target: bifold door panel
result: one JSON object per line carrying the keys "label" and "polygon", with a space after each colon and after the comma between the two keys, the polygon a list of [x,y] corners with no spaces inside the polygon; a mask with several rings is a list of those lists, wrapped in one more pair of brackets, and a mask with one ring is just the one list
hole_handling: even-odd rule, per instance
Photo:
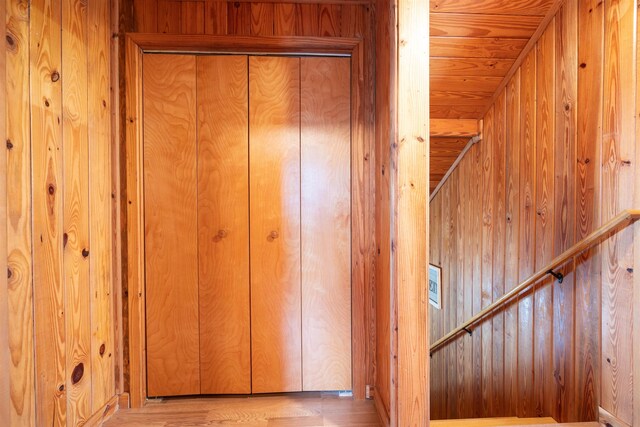
{"label": "bifold door panel", "polygon": [[204,394],[236,394],[351,389],[351,79],[349,58],[272,56],[144,54],[143,69],[143,123],[147,362],[148,395],[157,396]]}

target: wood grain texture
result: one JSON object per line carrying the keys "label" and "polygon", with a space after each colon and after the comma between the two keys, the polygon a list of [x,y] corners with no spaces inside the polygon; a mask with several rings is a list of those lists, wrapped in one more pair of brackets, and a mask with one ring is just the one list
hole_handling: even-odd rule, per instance
{"label": "wood grain texture", "polygon": [[[507,293],[518,284],[519,272],[519,259],[511,254],[519,254],[520,236],[520,155],[520,72],[518,70],[507,87],[506,136],[506,167],[505,218],[506,222],[505,233],[505,277],[504,289]],[[504,405],[503,409],[505,414],[516,414],[518,395],[518,310],[517,303],[507,307],[505,311],[505,325],[504,360],[505,364],[504,383]]]}
{"label": "wood grain texture", "polygon": [[285,36],[293,36],[301,33],[301,10],[300,5],[289,3],[278,3],[274,5],[274,27],[273,31],[274,35]]}
{"label": "wood grain texture", "polygon": [[436,57],[477,58],[504,59],[516,59],[527,41],[527,39],[499,38],[445,37],[431,37],[430,46],[431,54]]}
{"label": "wood grain texture", "polygon": [[180,26],[180,32],[183,34],[205,34],[205,4],[201,1],[181,1]]}
{"label": "wood grain texture", "polygon": [[198,306],[197,210],[196,137],[196,56],[174,55],[144,55],[144,199],[146,298],[146,321],[148,396],[197,394],[200,390],[199,357],[199,314],[194,308]]}
{"label": "wood grain texture", "polygon": [[227,14],[228,10],[226,2],[216,1],[206,1],[204,5],[205,9],[205,34],[220,35],[225,35],[227,32]]}
{"label": "wood grain texture", "polygon": [[252,16],[251,8],[252,4],[250,3],[229,2],[227,10],[227,34],[232,35],[251,35],[251,24]]}
{"label": "wood grain texture", "polygon": [[197,58],[198,182],[198,228],[200,371],[201,384],[200,394],[212,394],[251,393],[251,381],[249,245],[249,204],[248,77],[247,73],[248,60],[247,56],[202,56]]}
{"label": "wood grain texture", "polygon": [[[536,57],[534,51],[526,57],[521,68],[520,121],[521,140],[520,151],[520,221],[519,282],[535,272],[535,205],[536,153],[536,116],[535,112],[536,70]],[[519,400],[515,415],[522,417],[534,415],[533,353],[533,335],[534,331],[533,316],[533,295],[525,294],[518,301],[518,390]]]}
{"label": "wood grain texture", "polygon": [[[19,1],[6,2],[6,99],[16,100],[7,111],[6,120],[6,140],[4,149],[6,154],[7,262],[8,347],[11,357],[11,362],[8,368],[10,403],[10,419],[13,425],[24,426],[33,425],[38,418],[35,405],[33,316],[32,311],[33,298],[32,287],[32,213],[30,166],[31,159],[29,115],[29,99],[24,95],[29,94],[29,12]],[[54,406],[52,401],[48,406],[51,419],[55,419]]]}
{"label": "wood grain texture", "polygon": [[162,33],[173,34],[177,34],[181,33],[182,21],[181,15],[182,11],[182,5],[183,1],[179,0],[158,0],[157,5],[157,31]]}
{"label": "wood grain texture", "polygon": [[[0,264],[0,272],[7,270],[7,227],[3,224],[7,224],[7,151],[0,148],[0,199],[5,202],[0,204],[0,228]],[[0,366],[10,367],[9,329],[8,278],[1,274],[0,283],[0,327]],[[0,141],[7,139],[6,125],[7,113],[7,87],[6,82],[7,72],[6,61],[7,45],[3,43],[0,47],[0,93],[5,94],[5,98],[0,102]],[[0,379],[0,418],[10,424],[12,407],[11,402],[10,375],[3,375]],[[6,1],[0,4],[0,17],[4,15],[5,19],[0,20],[0,33],[6,34]]]}
{"label": "wood grain texture", "polygon": [[429,214],[427,181],[429,172],[428,134],[429,128],[429,100],[423,95],[429,92],[428,78],[429,38],[429,11],[427,2],[416,0],[408,0],[398,4],[397,17],[397,40],[403,40],[397,47],[397,60],[398,73],[396,86],[392,90],[398,107],[395,132],[397,140],[392,182],[393,231],[392,238],[397,246],[392,259],[392,278],[397,300],[397,416],[397,426],[419,426],[428,425],[429,393],[429,370],[428,345],[429,339],[427,297],[426,293],[429,231],[427,219]]}
{"label": "wood grain texture", "polygon": [[302,387],[301,334],[300,209],[300,67],[299,58],[273,57],[251,57],[249,61],[249,74],[250,204],[251,297],[252,347],[252,389],[254,393],[300,391]]}
{"label": "wood grain texture", "polygon": [[63,221],[63,273],[65,292],[65,319],[67,423],[73,425],[84,422],[91,414],[91,387],[92,369],[91,346],[91,298],[89,286],[90,242],[89,196],[88,101],[87,97],[88,77],[87,36],[88,32],[87,11],[77,0],[63,0],[62,5],[62,55],[62,89],[64,109],[62,115],[62,149],[64,166]]}
{"label": "wood grain texture", "polygon": [[[607,221],[623,209],[632,207],[634,199],[634,186],[639,184],[633,175],[639,173],[632,165],[637,147],[635,136],[635,119],[626,111],[633,111],[635,101],[635,61],[629,60],[635,53],[634,31],[637,5],[635,1],[624,0],[605,3],[604,16],[605,25],[604,46],[604,62],[602,142],[602,222]],[[633,313],[633,278],[627,269],[633,266],[634,247],[633,230],[628,229],[617,234],[602,245],[602,340],[601,355],[602,377],[600,406],[617,418],[629,425],[633,424],[633,353],[628,347],[627,340],[632,337]]]}
{"label": "wood grain texture", "polygon": [[61,308],[65,308],[63,273],[63,212],[62,208],[63,190],[62,126],[59,120],[62,113],[62,81],[53,82],[51,77],[54,72],[61,73],[61,56],[62,44],[60,32],[56,30],[60,21],[61,2],[32,2],[34,9],[50,12],[32,15],[30,25],[32,34],[30,49],[36,71],[31,84],[31,107],[33,187],[32,191],[33,205],[33,232],[41,238],[34,240],[33,254],[35,339],[38,344],[35,349],[36,371],[36,396],[38,402],[48,402],[43,405],[38,404],[37,409],[42,411],[37,415],[40,422],[51,424],[64,421],[66,412],[66,395],[58,390],[66,381],[65,315],[60,316]]}
{"label": "wood grain texture", "polygon": [[497,37],[528,38],[532,36],[540,22],[541,18],[535,18],[530,16],[520,15],[496,15],[461,13],[442,13],[432,12],[430,15],[430,36],[468,37]]}
{"label": "wood grain texture", "polygon": [[251,35],[259,35],[266,36],[274,34],[274,4],[266,3],[251,3],[250,7],[251,11]]}
{"label": "wood grain texture", "polygon": [[535,0],[531,1],[519,0],[514,1],[508,0],[484,0],[480,1],[458,0],[436,0],[430,4],[430,12],[464,13],[507,14],[532,15],[537,16],[544,15],[544,11],[550,6],[553,0]]}
{"label": "wood grain texture", "polygon": [[[495,198],[493,152],[496,143],[495,132],[495,107],[494,105],[484,117],[483,138],[480,144],[482,168],[482,183],[483,187],[481,211],[482,215],[482,224],[481,239],[482,243],[481,282],[482,286],[481,301],[481,307],[484,308],[493,302],[493,256],[494,248],[493,244],[494,222],[494,196]],[[493,385],[492,370],[492,363],[493,359],[492,352],[492,322],[488,321],[481,324],[482,332],[482,397],[481,413],[486,417],[492,416],[492,389]]]}
{"label": "wood grain texture", "polygon": [[115,366],[116,354],[114,348],[115,331],[117,327],[115,323],[114,299],[113,251],[112,242],[113,236],[112,223],[112,135],[111,118],[112,106],[110,92],[111,77],[110,56],[111,29],[109,25],[111,14],[108,2],[100,1],[87,4],[87,44],[93,48],[87,50],[88,72],[92,73],[88,83],[88,122],[89,164],[91,171],[89,179],[90,259],[91,348],[92,367],[91,400],[92,414],[104,407],[115,394]]}
{"label": "wood grain texture", "polygon": [[351,134],[350,93],[351,85],[350,60],[346,58],[301,58],[300,63],[301,85],[301,122],[300,126],[301,188],[302,344],[302,390],[347,390],[351,389],[351,202]]}
{"label": "wood grain texture", "polygon": [[[578,63],[587,65],[578,69],[578,89],[577,98],[579,107],[576,115],[578,133],[576,141],[577,147],[577,173],[575,182],[577,211],[575,216],[576,226],[576,239],[582,239],[598,227],[601,222],[601,206],[602,118],[604,7],[596,2],[586,2],[578,4],[578,24],[579,28]],[[575,321],[577,326],[575,338],[576,358],[574,392],[577,403],[574,414],[576,419],[596,420],[598,416],[598,408],[600,400],[600,336],[590,332],[600,329],[600,317],[592,314],[601,312],[601,247],[596,247],[576,258],[576,282],[583,284],[576,288],[575,305]]]}
{"label": "wood grain texture", "polygon": [[436,76],[440,75],[447,76],[462,76],[501,77],[510,69],[513,63],[513,59],[498,59],[476,58],[430,58],[430,76]]}
{"label": "wood grain texture", "polygon": [[133,0],[134,18],[134,27],[137,32],[156,32],[158,29],[158,0]]}
{"label": "wood grain texture", "polygon": [[[554,155],[554,216],[553,221],[555,225],[554,240],[554,257],[560,254],[576,242],[575,231],[576,199],[576,145],[577,127],[576,115],[578,75],[578,68],[572,65],[577,63],[578,41],[578,2],[568,2],[560,10],[555,18],[556,38],[555,66],[556,80]],[[555,281],[553,285],[554,304],[553,311],[553,361],[554,383],[552,415],[561,422],[573,421],[575,417],[570,411],[575,407],[573,394],[574,364],[575,296],[576,292],[575,263],[570,263],[564,271],[566,281],[561,284]]]}
{"label": "wood grain texture", "polygon": [[[537,99],[536,118],[536,128],[535,233],[535,272],[553,259],[555,224],[553,220],[555,214],[554,193],[554,170],[555,109],[553,105],[555,101],[555,17],[536,45],[536,95]],[[534,339],[533,343],[535,400],[536,416],[552,413],[553,405],[554,382],[552,369],[553,363],[552,343],[553,331],[553,276],[538,282],[534,297]],[[543,348],[551,351],[534,351]]]}

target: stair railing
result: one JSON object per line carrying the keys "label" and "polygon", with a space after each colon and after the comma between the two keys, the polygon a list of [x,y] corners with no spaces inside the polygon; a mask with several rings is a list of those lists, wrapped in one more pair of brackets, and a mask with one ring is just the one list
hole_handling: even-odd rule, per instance
{"label": "stair railing", "polygon": [[563,265],[572,258],[576,256],[607,238],[613,233],[633,223],[640,218],[640,209],[625,210],[580,241],[555,258],[548,264],[526,279],[510,291],[505,294],[488,306],[451,331],[431,345],[430,350],[431,354],[440,348],[463,332],[470,334],[472,333],[470,327],[504,306],[513,298],[534,285],[541,279],[547,275],[552,275],[561,283],[563,279],[563,275],[555,270],[560,266]]}

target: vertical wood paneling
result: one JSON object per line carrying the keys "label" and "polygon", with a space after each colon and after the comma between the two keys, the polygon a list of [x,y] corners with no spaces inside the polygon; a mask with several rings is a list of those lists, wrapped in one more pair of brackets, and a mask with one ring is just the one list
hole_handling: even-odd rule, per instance
{"label": "vertical wood paneling", "polygon": [[[493,293],[493,256],[494,248],[493,243],[494,221],[494,198],[495,194],[494,179],[493,148],[495,144],[494,126],[495,108],[493,105],[484,117],[483,139],[480,144],[481,151],[483,192],[482,197],[482,256],[481,272],[482,276],[481,308],[484,308],[492,303]],[[492,370],[492,323],[490,319],[481,323],[482,333],[482,408],[481,412],[483,417],[489,417],[492,413],[492,389],[493,385]]]}
{"label": "vertical wood paneling", "polygon": [[[472,263],[473,267],[473,299],[472,308],[474,314],[482,310],[482,228],[483,220],[482,215],[473,215],[472,222],[472,228],[474,229],[472,245],[473,251]],[[477,325],[473,331],[472,339],[473,343],[473,401],[470,403],[473,409],[473,417],[477,418],[482,416],[482,366],[483,350],[482,341],[483,328]],[[482,175],[483,171],[481,142],[472,147],[471,154],[471,159],[473,163],[472,182],[472,191],[473,195],[472,204],[472,212],[482,212],[483,186]]]}
{"label": "vertical wood paneling", "polygon": [[[450,309],[443,311],[445,318],[446,330],[450,330],[455,327],[457,320],[457,287],[458,279],[457,262],[458,264],[457,253],[458,248],[457,233],[459,204],[458,181],[458,173],[457,169],[451,177],[451,187],[449,195],[449,200],[447,216],[447,222],[445,231],[448,235],[447,256],[447,263],[443,266],[448,273],[447,278],[448,283],[452,285],[442,289],[444,299],[445,297],[448,301],[447,305]],[[452,397],[457,395],[457,378],[458,360],[457,353],[458,347],[457,342],[453,342],[447,349],[447,373],[446,378],[447,386],[446,390],[447,394],[447,399],[446,414],[447,418],[454,418],[457,411],[457,401]]]}
{"label": "vertical wood paneling", "polygon": [[293,36],[302,33],[301,24],[301,8],[299,4],[285,3],[276,3],[274,6],[274,30],[273,28],[274,35],[281,36]]}
{"label": "vertical wood paneling", "polygon": [[251,3],[250,6],[251,16],[250,31],[251,35],[258,36],[269,36],[274,34],[274,3]]}
{"label": "vertical wood paneling", "polygon": [[[554,141],[554,178],[555,211],[553,221],[555,225],[554,240],[554,258],[575,243],[576,185],[575,175],[576,155],[577,68],[578,28],[578,2],[567,2],[556,16],[556,98],[555,103],[556,125]],[[575,284],[574,264],[570,263],[564,272],[566,278],[562,285],[554,280],[553,335],[554,406],[551,414],[559,421],[565,422],[575,420],[568,410],[573,407],[574,351],[574,306]]]}
{"label": "vertical wood paneling", "polygon": [[303,390],[347,390],[352,388],[351,355],[351,175],[350,59],[346,58],[301,58],[301,114],[300,134],[301,182],[301,219],[302,315],[302,332]]}
{"label": "vertical wood paneling", "polygon": [[[635,111],[635,67],[634,30],[636,23],[636,0],[615,0],[605,3],[604,17],[606,31],[604,41],[604,63],[602,143],[603,162],[602,181],[602,221],[607,221],[623,209],[632,207],[635,182],[633,162],[635,158],[635,120],[629,112]],[[601,407],[630,426],[633,421],[633,403],[632,355],[625,342],[632,336],[633,292],[633,279],[628,269],[633,268],[633,229],[626,229],[614,235],[602,245],[602,345],[601,360],[602,372]]]}
{"label": "vertical wood paneling", "polygon": [[181,1],[180,30],[181,34],[205,34],[205,16],[204,1]]}
{"label": "vertical wood paneling", "polygon": [[227,19],[228,7],[225,2],[210,0],[212,1],[205,1],[204,8],[205,18],[205,33],[215,35],[225,35],[227,32],[227,25],[228,21]]}
{"label": "vertical wood paneling", "polygon": [[183,395],[200,393],[199,354],[198,272],[197,232],[196,89],[196,58],[192,55],[145,55],[143,68],[144,106],[144,192],[146,303],[146,328],[148,387],[148,396]]}
{"label": "vertical wood paneling", "polygon": [[[520,151],[521,142],[520,135],[520,69],[514,75],[507,86],[507,99],[506,124],[507,128],[506,141],[506,169],[505,218],[506,222],[505,231],[505,292],[509,291],[518,285],[519,272],[518,257],[520,241]],[[518,398],[518,304],[510,304],[505,311],[504,372],[504,414],[512,415],[516,413]]]}
{"label": "vertical wood paneling", "polygon": [[251,13],[251,7],[252,3],[238,2],[229,2],[227,5],[227,34],[232,35],[251,35],[251,22],[252,18]]}
{"label": "vertical wood paneling", "polygon": [[201,315],[199,323],[201,394],[251,393],[249,238],[249,197],[248,80],[247,72],[248,60],[246,56],[202,56],[197,58],[198,150],[198,221],[199,307]]}
{"label": "vertical wood paneling", "polygon": [[250,205],[252,379],[252,391],[256,393],[300,391],[302,387],[301,333],[300,232],[300,94],[299,58],[253,56],[249,61]]}
{"label": "vertical wood paneling", "polygon": [[161,33],[178,34],[181,32],[182,20],[181,16],[182,10],[182,1],[178,0],[158,0],[157,7],[157,31]]}
{"label": "vertical wood paneling", "polygon": [[32,60],[31,107],[33,187],[33,231],[40,238],[34,240],[33,254],[34,292],[34,313],[36,348],[36,390],[38,402],[49,402],[54,406],[44,405],[48,413],[40,412],[37,420],[48,425],[65,422],[66,406],[66,394],[60,392],[60,386],[65,384],[66,363],[65,358],[65,312],[61,317],[60,308],[65,307],[63,278],[62,183],[63,162],[62,157],[62,126],[59,120],[62,114],[61,35],[58,25],[60,21],[61,1],[35,1],[31,3],[33,9],[43,12],[31,14],[31,54]]}
{"label": "vertical wood paneling", "polygon": [[[506,89],[497,98],[495,105],[493,157],[492,161],[494,174],[493,181],[494,188],[493,235],[493,275],[492,284],[493,300],[497,299],[503,295],[505,290],[505,222],[506,148]],[[505,416],[503,404],[505,398],[504,379],[505,375],[504,370],[505,365],[504,354],[504,313],[496,313],[493,317],[491,373],[493,387],[491,391],[491,416]]]}
{"label": "vertical wood paneling", "polygon": [[12,101],[6,115],[6,139],[4,149],[6,153],[7,223],[7,266],[8,338],[11,363],[7,371],[10,378],[11,422],[19,426],[30,426],[42,420],[64,419],[64,409],[57,408],[52,400],[39,404],[36,412],[34,390],[34,358],[32,274],[32,214],[30,166],[31,161],[29,99],[30,90],[29,79],[29,11],[24,3],[15,0],[6,2],[6,99]]}
{"label": "vertical wood paneling", "polygon": [[91,355],[91,304],[89,266],[90,261],[89,200],[88,99],[87,95],[88,79],[88,62],[87,51],[88,29],[86,4],[78,0],[62,0],[62,92],[63,96],[62,135],[64,171],[63,218],[63,272],[65,292],[65,319],[67,418],[67,423],[75,425],[87,420],[92,413],[91,400],[92,360]]}
{"label": "vertical wood paneling", "polygon": [[[601,221],[600,193],[601,189],[602,127],[604,4],[597,1],[579,2],[578,11],[579,43],[578,48],[578,67],[577,156],[576,197],[577,210],[575,218],[576,222],[576,239],[582,239],[598,227]],[[576,403],[576,419],[598,420],[598,407],[600,400],[600,336],[592,332],[600,329],[600,316],[593,314],[601,312],[601,289],[600,280],[601,274],[600,247],[595,247],[576,258],[576,283],[583,284],[576,288],[575,309],[576,334],[575,339],[576,359],[574,389]]]}
{"label": "vertical wood paneling", "polygon": [[[472,180],[467,178],[472,176],[473,168],[473,164],[472,157],[468,156],[463,159],[461,165],[462,167],[461,180],[465,193],[462,198],[464,204],[462,209],[463,225],[463,229],[462,233],[463,237],[462,246],[464,250],[463,259],[464,270],[463,273],[463,279],[460,283],[463,288],[463,318],[468,320],[473,314],[473,266],[471,261],[473,258],[473,239],[472,216],[467,214],[473,210],[473,193],[474,185]],[[460,413],[462,417],[469,418],[473,416],[473,338],[467,335],[464,339],[462,360],[464,373],[463,377],[464,383],[459,391],[462,398],[461,402],[462,409]],[[439,226],[430,227],[431,233],[436,233]]]}
{"label": "vertical wood paneling", "polygon": [[115,393],[115,378],[114,323],[112,259],[112,205],[111,186],[112,182],[111,123],[111,104],[110,87],[111,83],[110,66],[110,19],[111,13],[108,1],[87,2],[88,30],[87,40],[88,46],[88,71],[91,75],[88,86],[88,101],[89,163],[91,170],[89,181],[90,255],[90,278],[92,386],[91,390],[92,406],[92,413],[104,406]]}
{"label": "vertical wood paneling", "polygon": [[[536,48],[536,95],[537,99],[536,114],[536,134],[535,225],[535,272],[553,259],[554,213],[554,185],[555,91],[555,17],[538,42]],[[536,286],[534,298],[534,337],[533,346],[535,399],[536,417],[552,413],[554,384],[553,367],[553,349],[552,345],[553,329],[553,278],[547,278],[539,282]]]}
{"label": "vertical wood paneling", "polygon": [[296,35],[311,36],[318,36],[320,32],[319,25],[320,20],[319,17],[319,4],[299,4],[300,10],[301,33]]}
{"label": "vertical wood paneling", "polygon": [[[7,190],[6,186],[7,182],[7,151],[5,147],[0,147],[0,200],[5,202],[0,204],[0,272],[7,271],[7,229],[5,225],[7,220]],[[0,350],[0,366],[10,367],[9,330],[8,277],[0,273],[0,342],[3,346]],[[3,42],[0,46],[0,92],[6,96],[0,101],[0,141],[6,141],[7,90],[6,83],[6,56],[7,44]],[[6,369],[5,374],[0,379],[0,418],[10,423],[12,408],[11,401],[10,380],[11,376],[6,374]],[[0,2],[0,16],[5,18],[0,20],[0,34],[6,34],[6,2]]]}
{"label": "vertical wood paneling", "polygon": [[406,0],[397,4],[397,40],[403,40],[397,46],[397,58],[393,64],[398,70],[397,87],[392,95],[397,101],[397,127],[394,133],[397,137],[396,160],[393,169],[392,189],[398,193],[392,194],[393,217],[391,221],[395,228],[392,238],[397,246],[392,263],[392,284],[396,287],[397,307],[397,425],[410,427],[429,425],[429,367],[428,348],[429,338],[427,298],[426,293],[429,231],[427,219],[429,214],[428,197],[429,156],[427,139],[429,134],[429,98],[423,95],[429,92],[429,4],[420,0]]}
{"label": "vertical wood paneling", "polygon": [[158,31],[158,0],[133,0],[134,16],[134,25],[135,31],[153,33]]}
{"label": "vertical wood paneling", "polygon": [[[451,261],[453,238],[451,231],[452,215],[452,200],[451,193],[454,191],[453,186],[447,186],[444,194],[442,206],[442,277],[443,283],[455,283],[451,278]],[[440,418],[446,418],[450,417],[454,410],[454,401],[451,387],[453,374],[455,369],[453,353],[454,345],[446,347],[443,352],[440,366],[441,372],[440,378],[441,384],[441,396]],[[439,314],[441,325],[441,333],[442,335],[451,329],[451,310],[440,310]],[[441,289],[443,302],[445,298],[447,306],[451,305],[453,307],[451,299],[451,286]]]}
{"label": "vertical wood paneling", "polygon": [[[536,107],[535,102],[536,80],[536,56],[534,50],[525,59],[521,68],[520,118],[521,122],[520,145],[520,193],[521,201],[520,205],[519,260],[519,282],[531,275],[534,271],[535,251],[535,205],[536,151]],[[518,328],[518,390],[519,400],[516,414],[520,417],[533,416],[535,412],[533,374],[533,296],[529,293],[519,297]]]}
{"label": "vertical wood paneling", "polygon": [[[455,229],[456,249],[455,266],[458,286],[455,286],[456,298],[456,312],[454,324],[457,325],[464,321],[464,286],[462,285],[464,278],[464,229],[463,218],[464,207],[467,197],[462,167],[456,171],[457,191],[457,199],[455,215],[456,226]],[[460,398],[456,399],[454,403],[456,407],[455,413],[460,414],[463,409],[464,377],[465,373],[464,358],[464,345],[467,340],[467,336],[462,336],[455,341],[456,357],[455,361],[456,367],[456,393]]]}
{"label": "vertical wood paneling", "polygon": [[319,4],[319,25],[318,23],[319,30],[319,36],[324,37],[336,37],[340,35],[342,6],[334,4]]}

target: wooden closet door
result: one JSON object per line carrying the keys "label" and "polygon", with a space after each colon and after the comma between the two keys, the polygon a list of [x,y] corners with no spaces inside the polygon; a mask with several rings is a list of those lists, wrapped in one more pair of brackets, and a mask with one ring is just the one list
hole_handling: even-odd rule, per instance
{"label": "wooden closet door", "polygon": [[301,59],[301,142],[302,294],[303,390],[351,390],[351,188],[350,159],[351,151],[350,58],[308,57]]}
{"label": "wooden closet door", "polygon": [[282,57],[250,57],[249,65],[250,212],[252,368],[253,393],[300,391],[302,387],[301,368],[300,222],[300,100],[299,59]]}
{"label": "wooden closet door", "polygon": [[196,56],[147,54],[143,60],[144,172],[144,192],[146,295],[147,374],[149,396],[187,395],[200,393],[199,370],[198,275],[196,177]]}
{"label": "wooden closet door", "polygon": [[198,227],[201,394],[216,394],[251,393],[250,302],[249,261],[248,90],[248,58],[244,56],[199,56],[197,60],[198,148]]}

